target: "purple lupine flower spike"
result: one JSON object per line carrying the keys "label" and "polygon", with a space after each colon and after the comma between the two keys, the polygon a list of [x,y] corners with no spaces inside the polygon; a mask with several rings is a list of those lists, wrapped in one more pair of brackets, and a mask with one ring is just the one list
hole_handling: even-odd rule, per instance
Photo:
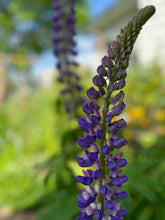
{"label": "purple lupine flower spike", "polygon": [[56,56],[57,60],[57,64],[56,66],[59,72],[59,74],[58,81],[64,84],[65,88],[61,91],[61,95],[64,95],[66,111],[71,113],[74,114],[73,111],[75,111],[76,106],[77,106],[83,102],[83,98],[80,98],[80,94],[79,93],[82,89],[82,87],[79,82],[80,77],[78,76],[76,72],[74,72],[75,67],[79,65],[73,58],[77,53],[75,50],[76,43],[74,39],[75,34],[75,19],[74,0],[53,0],[53,8],[54,14],[53,21],[54,39],[53,37],[54,49],[54,55]]}
{"label": "purple lupine flower spike", "polygon": [[[82,108],[86,115],[86,119],[80,118],[79,123],[84,132],[84,138],[78,138],[78,144],[84,149],[82,158],[78,156],[77,161],[81,167],[90,167],[95,165],[95,170],[89,169],[83,171],[83,175],[77,176],[76,178],[78,182],[86,186],[82,191],[82,194],[78,196],[78,202],[77,204],[80,208],[82,214],[76,219],[81,220],[90,220],[94,219],[101,220],[123,220],[123,217],[127,214],[127,210],[120,208],[120,200],[125,199],[128,193],[121,189],[122,184],[128,181],[128,175],[122,175],[122,168],[127,165],[127,160],[124,158],[122,153],[115,153],[118,149],[123,147],[128,143],[127,139],[119,136],[119,131],[125,127],[126,123],[122,117],[117,120],[112,119],[116,116],[119,117],[126,107],[123,101],[124,93],[121,89],[125,86],[126,69],[129,63],[130,55],[137,37],[142,27],[149,18],[154,14],[155,10],[154,6],[147,6],[139,11],[139,13],[121,30],[120,34],[108,49],[108,54],[102,60],[102,64],[97,69],[97,75],[93,77],[93,82],[96,87],[92,87],[87,91],[87,95],[91,101],[87,101]],[[105,100],[102,108],[96,102],[101,99]],[[99,112],[102,109],[102,114]]]}

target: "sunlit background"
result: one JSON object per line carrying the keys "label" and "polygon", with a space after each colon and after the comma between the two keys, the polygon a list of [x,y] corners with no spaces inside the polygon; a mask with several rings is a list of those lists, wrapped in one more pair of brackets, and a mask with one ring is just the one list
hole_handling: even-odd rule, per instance
{"label": "sunlit background", "polygon": [[[52,0],[30,0],[26,1],[18,0],[0,0],[0,220],[75,220],[79,212],[76,203],[76,195],[82,187],[75,182],[75,175],[81,172],[76,163],[76,157],[81,151],[76,143],[77,138],[83,136],[78,126],[77,120],[68,118],[61,104],[57,101],[60,97],[59,93],[61,86],[56,80],[58,73],[55,68],[56,59],[53,55],[52,6]],[[120,30],[138,10],[148,4],[156,5],[156,13],[145,26],[135,46],[131,59],[125,90],[126,96],[125,100],[127,107],[123,116],[127,122],[127,127],[122,131],[122,135],[128,139],[128,146],[122,151],[129,162],[124,172],[128,174],[130,180],[124,187],[129,193],[128,198],[124,200],[122,206],[127,209],[129,213],[124,220],[165,220],[164,204],[165,198],[165,64],[165,0],[104,0],[100,1],[92,0],[81,0],[76,2],[77,18],[77,34],[76,38],[78,55],[77,60],[81,64],[77,71],[82,78],[82,83],[84,87],[84,93],[92,83],[92,78],[101,59],[106,53],[108,47]]]}

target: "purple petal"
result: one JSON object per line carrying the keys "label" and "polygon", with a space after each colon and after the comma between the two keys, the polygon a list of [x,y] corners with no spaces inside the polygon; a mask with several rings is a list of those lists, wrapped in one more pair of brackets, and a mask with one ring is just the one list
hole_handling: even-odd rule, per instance
{"label": "purple petal", "polygon": [[93,165],[93,162],[89,160],[84,160],[80,157],[77,157],[77,161],[79,164],[79,166],[84,167],[89,167]]}
{"label": "purple petal", "polygon": [[100,76],[100,74],[104,76],[108,75],[107,74],[107,71],[105,69],[101,64],[97,69],[97,72]]}
{"label": "purple petal", "polygon": [[122,175],[124,176],[120,176],[119,178],[122,182],[123,183],[128,181],[128,176],[126,175]]}
{"label": "purple petal", "polygon": [[87,90],[87,96],[91,99],[97,99],[99,96],[99,92],[93,87],[91,87],[91,88]]}
{"label": "purple petal", "polygon": [[122,69],[120,68],[118,72],[116,74],[115,78],[120,79],[122,75]]}
{"label": "purple petal", "polygon": [[93,171],[92,175],[93,179],[99,179],[100,178],[102,174],[101,171],[97,170],[95,171]]}
{"label": "purple petal", "polygon": [[79,216],[78,215],[77,220],[92,220],[93,217],[88,215],[81,215],[83,216]]}
{"label": "purple petal", "polygon": [[124,97],[124,92],[122,91],[120,91],[116,96],[111,99],[111,102],[114,106],[120,99],[121,101]]}
{"label": "purple petal", "polygon": [[84,138],[86,143],[89,144],[93,144],[95,141],[96,137],[95,136],[87,135],[86,134],[85,138]]}
{"label": "purple petal", "polygon": [[96,213],[97,220],[101,220],[103,216],[103,211],[101,210],[97,210]]}
{"label": "purple petal", "polygon": [[97,160],[98,158],[98,153],[92,152],[91,151],[88,155],[89,160],[93,162]]}
{"label": "purple petal", "polygon": [[87,148],[90,147],[90,143],[89,145],[85,140],[86,139],[80,138],[77,140],[77,142],[79,145],[80,146],[83,148]]}
{"label": "purple petal", "polygon": [[119,167],[123,167],[127,165],[127,160],[125,159],[117,159],[116,161],[115,159],[116,166]]}
{"label": "purple petal", "polygon": [[107,167],[112,170],[116,169],[116,163],[112,161],[110,161],[107,163]]}
{"label": "purple petal", "polygon": [[109,57],[105,55],[102,59],[102,65],[109,68],[110,66],[110,58]]}
{"label": "purple petal", "polygon": [[126,121],[124,119],[120,119],[117,123],[118,128],[120,128],[120,129],[125,127],[126,125]]}
{"label": "purple petal", "polygon": [[93,109],[89,106],[89,102],[85,102],[87,103],[84,103],[83,108],[82,106],[83,111],[87,114],[91,114],[94,113]]}
{"label": "purple petal", "polygon": [[117,216],[121,217],[127,215],[127,213],[128,213],[126,209],[121,209],[117,212]]}
{"label": "purple petal", "polygon": [[98,139],[102,139],[103,135],[103,130],[97,130],[96,132],[96,136]]}
{"label": "purple petal", "polygon": [[110,151],[110,147],[106,146],[104,146],[103,145],[102,150],[105,155],[108,155]]}
{"label": "purple petal", "polygon": [[121,220],[123,219],[117,216],[113,216],[112,215],[111,220]]}
{"label": "purple petal", "polygon": [[103,196],[104,195],[105,196],[108,192],[108,187],[104,185],[102,186],[101,186],[100,190]]}
{"label": "purple petal", "polygon": [[115,86],[115,90],[117,90],[121,89],[126,85],[126,81],[123,79],[121,79]]}
{"label": "purple petal", "polygon": [[116,199],[120,199],[119,200],[126,198],[128,194],[126,191],[123,191],[121,192],[116,195]]}
{"label": "purple petal", "polygon": [[113,52],[111,47],[109,47],[108,50],[108,54],[110,57],[110,59],[113,55]]}
{"label": "purple petal", "polygon": [[100,106],[95,103],[96,102],[91,101],[90,103],[90,107],[95,110],[98,111],[100,107]]}
{"label": "purple petal", "polygon": [[91,177],[77,176],[76,179],[79,183],[81,183],[85,185],[89,185],[93,182],[93,178]]}
{"label": "purple petal", "polygon": [[109,124],[108,123],[108,128],[109,132],[116,132],[118,130],[117,123],[118,122],[113,122]]}
{"label": "purple petal", "polygon": [[122,104],[119,104],[113,107],[112,110],[113,115],[118,115],[122,113],[122,112],[125,108],[125,104],[124,103],[120,103]]}
{"label": "purple petal", "polygon": [[113,201],[109,200],[104,204],[104,206],[105,210],[114,209],[114,205]]}
{"label": "purple petal", "polygon": [[122,67],[125,68],[128,66],[128,61],[129,60],[125,59],[122,64]]}
{"label": "purple petal", "polygon": [[114,147],[119,148],[126,145],[128,142],[126,138],[117,138],[119,139],[115,139],[111,140]]}
{"label": "purple petal", "polygon": [[122,184],[122,180],[119,178],[113,178],[111,181],[112,186],[113,185],[120,186]]}
{"label": "purple petal", "polygon": [[85,208],[89,205],[88,204],[87,200],[86,200],[82,199],[84,200],[80,200],[77,202],[77,206],[81,208]]}
{"label": "purple petal", "polygon": [[111,122],[112,118],[112,113],[108,113],[106,116],[106,120],[109,124]]}
{"label": "purple petal", "polygon": [[106,85],[106,81],[102,74],[100,74],[99,77],[100,86],[101,84],[102,86]]}
{"label": "purple petal", "polygon": [[105,91],[103,87],[101,86],[99,86],[99,93],[101,96],[105,95]]}
{"label": "purple petal", "polygon": [[90,118],[93,125],[94,126],[95,126],[100,122],[101,118],[100,116],[91,115],[91,117]]}
{"label": "purple petal", "polygon": [[95,86],[99,87],[101,84],[100,79],[99,81],[99,76],[97,75],[93,77],[93,82]]}
{"label": "purple petal", "polygon": [[113,82],[112,85],[110,87],[110,91],[113,92],[115,88],[115,84]]}
{"label": "purple petal", "polygon": [[79,120],[79,124],[82,129],[87,132],[89,131],[90,128],[91,130],[92,126],[92,125],[83,118],[80,118]]}
{"label": "purple petal", "polygon": [[91,196],[87,199],[88,205],[94,202],[95,202],[96,198],[93,196]]}

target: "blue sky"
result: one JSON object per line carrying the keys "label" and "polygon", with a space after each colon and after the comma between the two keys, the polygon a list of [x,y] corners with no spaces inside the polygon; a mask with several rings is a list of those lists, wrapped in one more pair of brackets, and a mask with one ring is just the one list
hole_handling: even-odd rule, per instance
{"label": "blue sky", "polygon": [[90,7],[91,17],[96,18],[94,17],[100,16],[105,10],[106,12],[106,9],[113,5],[118,1],[116,0],[88,0]]}

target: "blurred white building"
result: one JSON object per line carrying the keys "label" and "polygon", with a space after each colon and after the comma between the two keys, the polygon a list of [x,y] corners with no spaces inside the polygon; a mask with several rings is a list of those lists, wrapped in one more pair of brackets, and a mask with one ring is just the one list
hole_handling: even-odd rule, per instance
{"label": "blurred white building", "polygon": [[58,73],[53,69],[55,68],[47,68],[43,69],[43,71],[41,71],[39,82],[39,85],[43,88],[50,88],[54,85],[55,77],[55,75]]}
{"label": "blurred white building", "polygon": [[135,48],[134,48],[132,57],[132,61],[144,66],[149,66],[156,62],[165,68],[165,25],[165,0],[118,0],[117,4],[113,7],[107,10],[104,14],[92,22],[91,23],[88,28],[92,32],[98,36],[97,47],[100,54],[100,59],[106,53],[107,47],[115,38],[117,34],[119,34],[121,28],[126,25],[133,15],[137,13],[137,10],[148,5],[154,5],[156,8],[156,12],[144,26],[144,30],[142,30],[135,44]]}

